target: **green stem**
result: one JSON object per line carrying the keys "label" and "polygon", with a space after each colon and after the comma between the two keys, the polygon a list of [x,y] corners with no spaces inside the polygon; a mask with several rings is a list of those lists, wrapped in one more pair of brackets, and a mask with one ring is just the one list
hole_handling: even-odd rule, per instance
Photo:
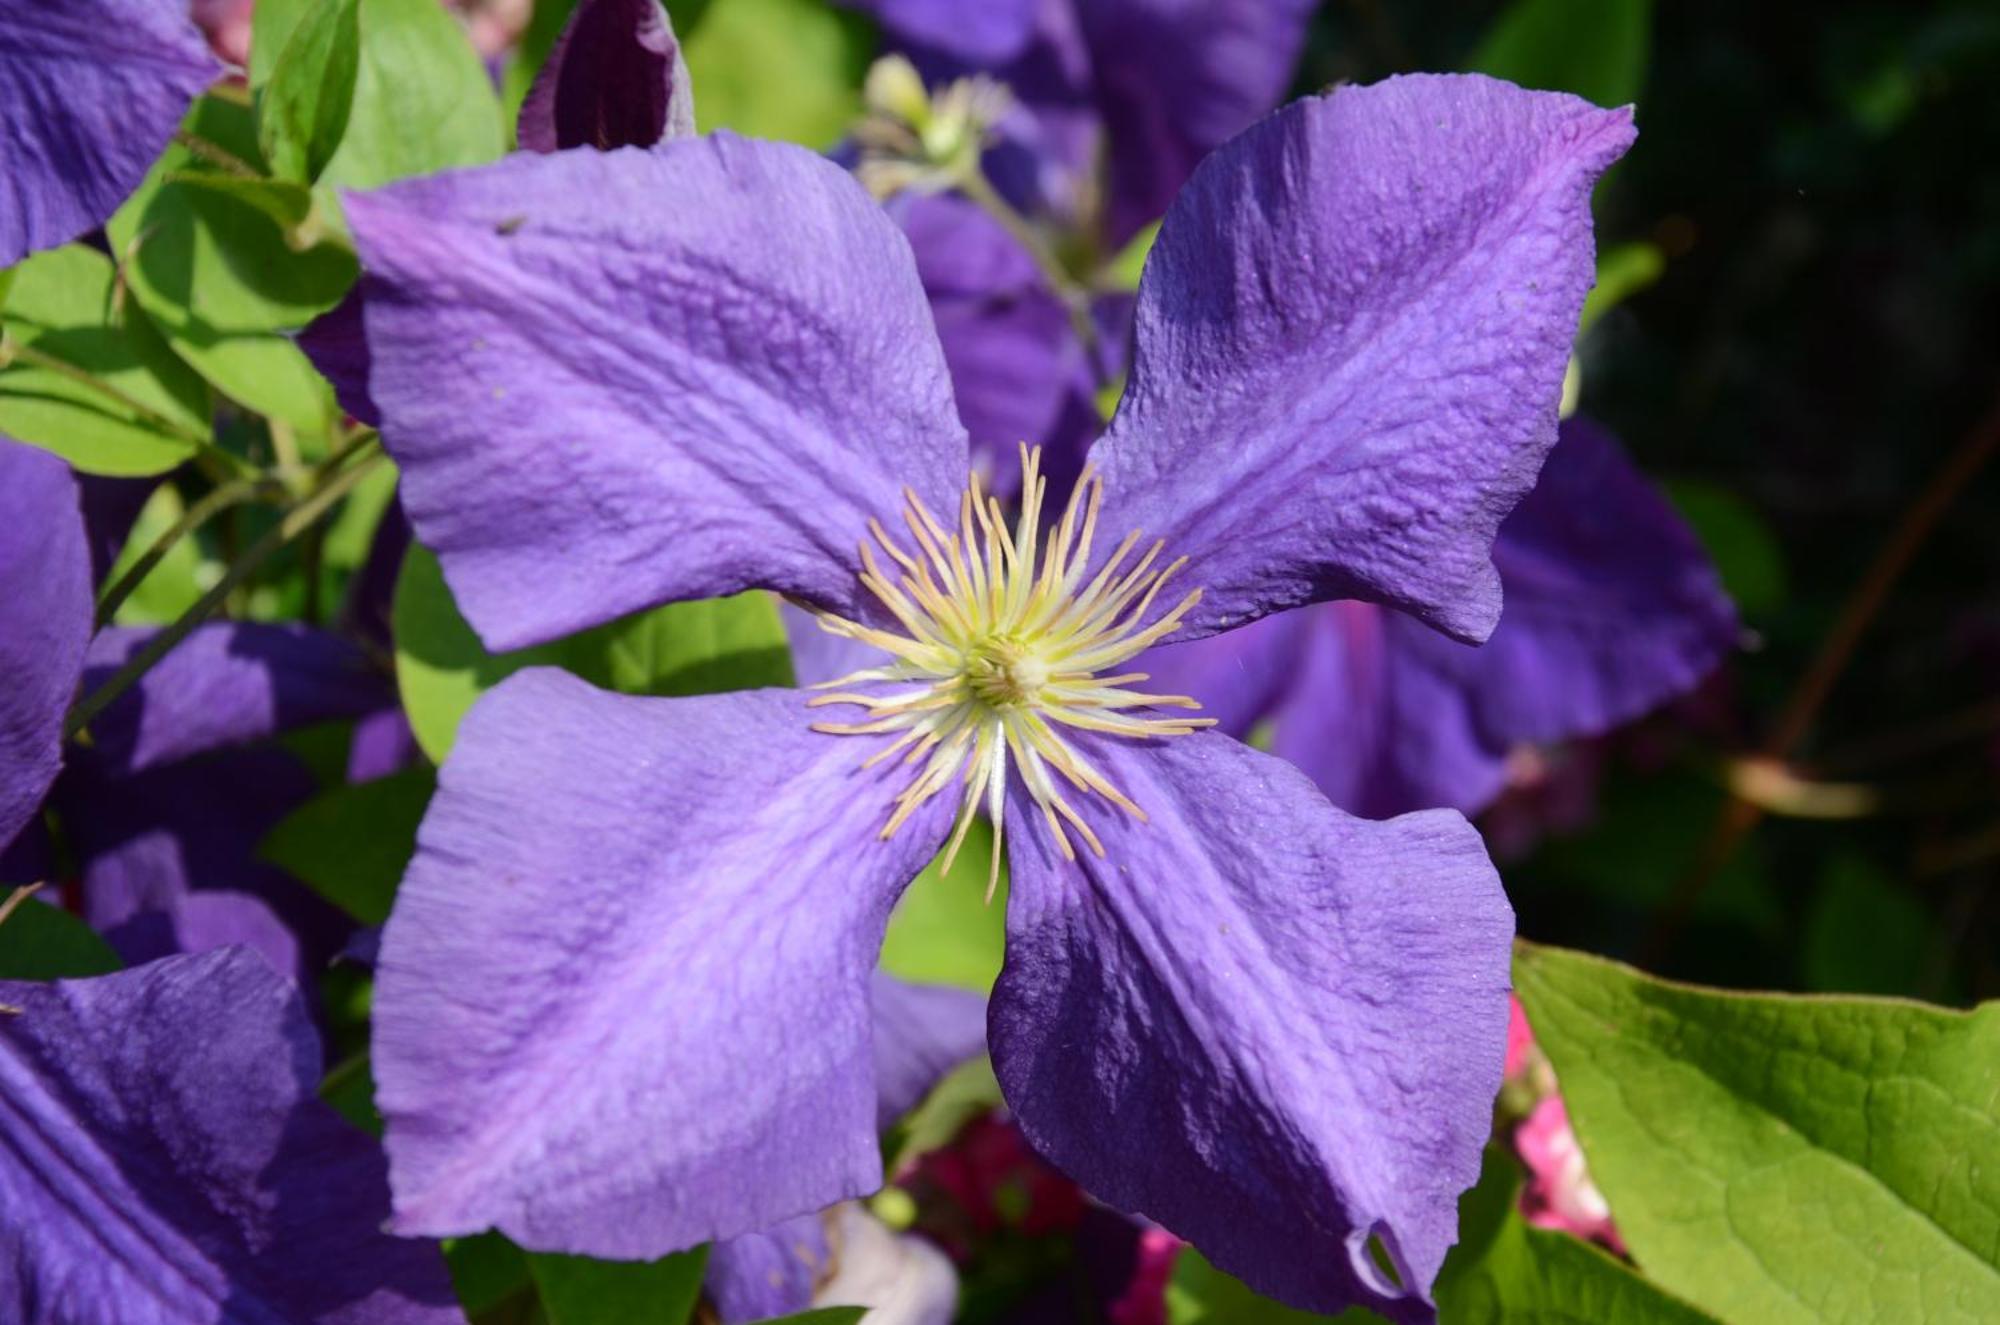
{"label": "green stem", "polygon": [[1005,230],[1030,256],[1046,283],[1066,307],[1075,334],[1084,348],[1094,380],[1099,389],[1110,384],[1105,378],[1098,332],[1089,307],[1090,294],[1061,263],[1032,224],[1000,195],[981,170],[975,166],[957,179],[960,191]]}
{"label": "green stem", "polygon": [[213,489],[189,507],[173,525],[159,536],[119,579],[104,591],[97,606],[95,623],[100,628],[109,623],[117,611],[179,541],[194,532],[219,512],[251,499],[281,497],[285,491],[282,484],[267,478],[239,478]]}
{"label": "green stem", "polygon": [[65,720],[64,738],[73,737],[217,610],[232,592],[244,584],[265,560],[303,535],[329,515],[335,506],[388,458],[378,452],[331,476],[320,488],[290,509],[277,524],[260,537],[186,613],[150,638],[112,677],[77,703]]}
{"label": "green stem", "polygon": [[228,173],[242,178],[263,179],[263,173],[229,150],[188,130],[178,130],[174,136],[174,141],[185,148],[195,157]]}

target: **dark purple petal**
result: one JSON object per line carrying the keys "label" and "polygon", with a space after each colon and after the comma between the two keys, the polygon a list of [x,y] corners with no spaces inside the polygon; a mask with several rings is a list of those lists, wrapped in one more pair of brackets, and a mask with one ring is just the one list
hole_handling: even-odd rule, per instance
{"label": "dark purple petal", "polygon": [[1049,290],[1028,254],[978,207],[954,195],[926,195],[900,200],[892,210],[910,241],[950,372],[956,399],[973,448],[973,462],[997,491],[1010,494],[1019,485],[1019,445],[1053,442],[1066,397],[1080,388],[1088,393],[1086,361],[1064,304]]}
{"label": "dark purple petal", "polygon": [[625,146],[650,147],[670,138],[689,137],[695,133],[692,90],[686,65],[661,0],[580,0],[522,104],[516,135],[523,150],[540,153],[580,147],[608,150]]}
{"label": "dark purple petal", "polygon": [[804,692],[771,690],[660,700],[611,695],[555,670],[528,669],[487,693],[467,716],[426,817],[381,950],[373,1045],[400,1229],[464,1233],[494,1225],[528,1248],[646,1259],[712,1238],[732,1237],[863,1192],[879,1183],[868,986],[891,905],[942,841],[951,807],[934,801],[888,843],[877,840],[896,786],[881,770],[861,773],[855,742],[810,732]]}
{"label": "dark purple petal", "polygon": [[334,388],[339,406],[354,419],[372,426],[380,426],[381,414],[369,390],[370,358],[362,310],[370,280],[364,275],[337,304],[294,335],[297,345]]}
{"label": "dark purple petal", "polygon": [[853,569],[868,518],[894,519],[907,485],[938,511],[955,510],[966,469],[964,432],[953,413],[948,375],[906,241],[845,172],[802,149],[717,134],[651,149],[525,156],[348,198],[348,214],[373,282],[364,313],[385,440],[402,469],[402,500],[420,539],[437,552],[464,613],[490,646],[505,649],[558,636],[664,601],[772,587],[852,616],[874,613]]}
{"label": "dark purple petal", "polygon": [[0,1001],[22,1011],[0,1019],[0,1108],[10,1119],[0,1156],[0,1317],[40,1325],[150,1325],[227,1319],[342,1325],[440,1325],[463,1321],[436,1245],[390,1237],[379,1230],[388,1209],[383,1160],[375,1145],[316,1098],[321,1052],[296,992],[255,956],[238,949],[173,959],[94,979],[43,984],[0,982]]}
{"label": "dark purple petal", "polygon": [[65,461],[48,452],[0,437],[0,678],[0,794],[0,847],[5,847],[34,815],[60,766],[63,718],[76,693],[92,619],[90,559],[76,480]]}
{"label": "dark purple petal", "polygon": [[772,1228],[717,1242],[712,1246],[705,1272],[705,1289],[721,1325],[745,1325],[805,1311],[812,1306],[814,1285],[828,1274],[831,1257],[823,1215],[815,1213],[794,1217]]}
{"label": "dark purple petal", "polygon": [[380,518],[362,565],[350,583],[341,614],[342,628],[388,652],[393,652],[392,622],[395,588],[411,539],[411,529],[398,499],[392,498]]}
{"label": "dark purple petal", "polygon": [[878,1095],[877,1126],[884,1130],[919,1103],[948,1071],[985,1052],[986,1000],[974,992],[953,987],[914,984],[877,972],[872,981],[874,1068]]}
{"label": "dark purple petal", "polygon": [[[393,684],[353,643],[303,624],[217,623],[195,629],[91,723],[93,759],[107,772],[136,772],[200,753],[252,742],[285,730],[380,710],[397,703]],[[84,677],[85,689],[100,685],[155,634],[151,628],[111,628],[100,633],[90,646]]]}
{"label": "dark purple petal", "polygon": [[159,477],[123,478],[85,474],[77,476],[81,495],[81,504],[90,551],[91,581],[101,583],[117,560],[141,511],[160,483]]}
{"label": "dark purple petal", "polygon": [[[1476,835],[1456,813],[1434,812],[1379,824],[1350,818],[1328,804],[1294,768],[1217,734],[1144,744],[1092,745],[1099,767],[1151,816],[1143,825],[1091,799],[1083,808],[1108,853],[1066,864],[1041,832],[1012,833],[1007,960],[992,1001],[992,1051],[999,1080],[1029,1142],[1101,1199],[1158,1221],[1260,1291],[1305,1309],[1330,1312],[1358,1302],[1397,1320],[1429,1319],[1428,1289],[1455,1234],[1457,1195],[1475,1180],[1503,1063],[1512,914]],[[1400,1290],[1372,1264],[1366,1243],[1379,1236],[1409,1291]]]}
{"label": "dark purple petal", "polygon": [[983,0],[969,5],[962,0],[842,0],[850,7],[873,15],[891,45],[921,48],[970,67],[999,66],[1017,55],[1027,43],[1034,30],[1039,0]]}
{"label": "dark purple petal", "polygon": [[30,252],[67,243],[102,223],[137,186],[166,145],[194,98],[223,71],[190,19],[185,0],[0,0],[0,267],[10,266]]}
{"label": "dark purple petal", "polygon": [[1106,127],[1109,182],[1105,219],[1107,248],[1114,251],[1163,212],[1202,158],[1275,107],[1289,87],[1315,0],[1195,0],[1075,0],[1090,55],[1095,99]]}
{"label": "dark purple petal", "polygon": [[1208,157],[1172,208],[1141,280],[1134,371],[1115,420],[1094,455],[1106,474],[1104,529],[1166,538],[1170,554],[1191,556],[1185,579],[1207,592],[1185,629],[1194,638],[1320,598],[1364,598],[1402,607],[1462,639],[1481,640],[1497,620],[1501,595],[1489,551],[1500,522],[1527,490],[1555,436],[1559,391],[1581,302],[1593,276],[1589,186],[1633,138],[1629,111],[1603,111],[1568,95],[1533,93],[1477,76],[1411,76],[1296,102]]}

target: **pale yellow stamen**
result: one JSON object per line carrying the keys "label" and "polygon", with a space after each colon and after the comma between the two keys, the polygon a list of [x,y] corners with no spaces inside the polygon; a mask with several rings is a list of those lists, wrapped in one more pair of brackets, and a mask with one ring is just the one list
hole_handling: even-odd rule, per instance
{"label": "pale yellow stamen", "polygon": [[[997,884],[1008,768],[1015,769],[1066,859],[1075,859],[1071,831],[1101,858],[1103,843],[1067,799],[1063,783],[1083,795],[1097,795],[1143,822],[1146,814],[1062,737],[1064,728],[1138,739],[1184,735],[1213,724],[1214,719],[1154,714],[1156,709],[1200,707],[1187,696],[1146,694],[1125,687],[1149,679],[1143,672],[1101,675],[1173,633],[1202,596],[1196,588],[1155,620],[1147,619],[1162,589],[1187,563],[1182,557],[1155,571],[1163,546],[1157,541],[1128,569],[1122,569],[1142,537],[1135,530],[1085,584],[1103,496],[1102,481],[1087,467],[1060,521],[1043,544],[1040,519],[1047,492],[1038,450],[1023,447],[1022,508],[1010,535],[999,502],[983,492],[976,474],[961,500],[956,531],[948,531],[914,492],[906,491],[904,519],[917,550],[913,556],[872,519],[868,531],[900,575],[893,577],[868,543],[861,546],[862,582],[904,629],[901,635],[822,613],[821,628],[885,651],[892,661],[824,683],[810,705],[853,705],[868,711],[863,722],[814,724],[814,730],[841,735],[895,735],[895,741],[869,755],[862,767],[875,767],[899,755],[916,774],[897,796],[881,837],[890,838],[923,805],[957,782],[961,803],[944,855],[947,870],[982,809],[995,828],[987,897]],[[913,683],[879,693],[844,689],[861,683]]]}

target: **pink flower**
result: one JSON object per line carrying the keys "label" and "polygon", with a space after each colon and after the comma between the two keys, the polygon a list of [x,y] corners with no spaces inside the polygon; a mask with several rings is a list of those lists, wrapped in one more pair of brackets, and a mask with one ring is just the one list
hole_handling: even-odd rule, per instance
{"label": "pink flower", "polygon": [[1109,1305],[1107,1318],[1111,1325],[1166,1325],[1166,1292],[1177,1257],[1186,1243],[1168,1231],[1157,1226],[1149,1226],[1140,1231],[1132,1277],[1121,1296]]}
{"label": "pink flower", "polygon": [[1543,1098],[1514,1134],[1514,1144],[1531,1176],[1521,1198],[1524,1216],[1537,1227],[1561,1230],[1602,1244],[1623,1255],[1624,1247],[1612,1221],[1610,1208],[1588,1173],[1586,1162],[1559,1094]]}

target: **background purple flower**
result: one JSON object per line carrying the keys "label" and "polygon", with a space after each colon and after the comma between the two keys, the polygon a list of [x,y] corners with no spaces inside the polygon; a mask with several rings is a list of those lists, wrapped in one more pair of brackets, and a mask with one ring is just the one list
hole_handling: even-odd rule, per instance
{"label": "background purple flower", "polygon": [[0,0],[0,267],[10,266],[31,252],[64,244],[102,223],[137,186],[174,131],[194,98],[223,72],[180,0]]}
{"label": "background purple flower", "polygon": [[317,1325],[444,1325],[463,1321],[435,1244],[391,1238],[379,1230],[388,1208],[383,1159],[373,1142],[341,1121],[317,1096],[320,1048],[296,992],[254,954],[230,948],[89,979],[40,984],[0,982],[0,1104],[11,1119],[0,1173],[0,1315],[24,1325],[179,1325],[197,1320],[266,1319]]}
{"label": "background purple flower", "polygon": [[1534,488],[1503,525],[1493,551],[1505,595],[1500,624],[1483,646],[1462,645],[1401,614],[1365,603],[1324,604],[1269,619],[1227,637],[1159,647],[1142,662],[1161,686],[1198,697],[1239,737],[1270,723],[1274,750],[1310,774],[1329,800],[1376,819],[1437,805],[1477,814],[1501,792],[1510,755],[1521,746],[1602,734],[1693,688],[1718,664],[1738,638],[1736,615],[1705,553],[1692,533],[1603,430],[1583,419],[1570,419]]}

